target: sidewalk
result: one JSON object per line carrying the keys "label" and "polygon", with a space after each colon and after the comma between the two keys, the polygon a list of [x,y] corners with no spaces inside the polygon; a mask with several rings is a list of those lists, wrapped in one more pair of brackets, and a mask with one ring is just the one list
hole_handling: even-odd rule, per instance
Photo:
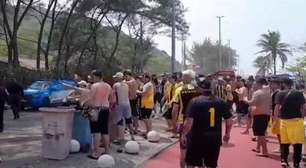
{"label": "sidewalk", "polygon": [[[12,116],[11,111],[5,111],[5,132],[0,134],[0,156],[3,161],[0,165],[1,168],[77,168],[98,168],[97,161],[93,160],[87,159],[87,154],[71,154],[67,159],[60,161],[49,160],[41,157],[41,140],[42,136],[41,123],[42,113],[38,112],[27,112],[21,113],[21,117],[20,120],[12,120]],[[159,132],[162,140],[158,143],[151,143],[145,140],[141,136],[136,136],[136,141],[140,143],[140,152],[138,155],[120,154],[115,151],[117,149],[116,145],[112,145],[112,150],[111,155],[116,159],[116,168],[131,168],[138,167],[164,149],[175,143],[177,141],[167,138],[171,135],[164,131],[166,127],[165,121],[161,120],[154,120],[153,125],[153,129]]]}

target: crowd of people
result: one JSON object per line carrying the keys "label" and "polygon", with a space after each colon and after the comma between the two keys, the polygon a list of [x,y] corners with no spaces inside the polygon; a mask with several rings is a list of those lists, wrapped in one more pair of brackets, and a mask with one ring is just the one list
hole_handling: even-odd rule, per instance
{"label": "crowd of people", "polygon": [[[200,75],[191,70],[171,74],[155,75],[147,73],[140,75],[133,75],[131,71],[118,72],[113,76],[111,81],[105,81],[101,71],[95,70],[86,79],[75,74],[75,79],[78,85],[74,96],[78,103],[78,108],[90,122],[90,129],[93,136],[92,150],[88,158],[97,159],[102,155],[110,152],[110,142],[118,145],[117,152],[123,152],[126,134],[130,136],[130,140],[135,141],[135,135],[140,135],[146,140],[149,132],[153,130],[152,122],[153,118],[159,119],[164,118],[167,125],[166,130],[172,135],[168,138],[179,139],[180,145],[180,167],[198,167],[217,168],[220,148],[223,143],[228,143],[230,139],[232,126],[234,124],[238,127],[246,127],[240,134],[250,134],[249,129],[253,130],[253,141],[257,141],[257,145],[252,149],[258,156],[269,157],[272,149],[268,149],[267,138],[269,124],[273,134],[277,136],[280,146],[276,151],[280,152],[281,166],[288,167],[289,145],[293,145],[294,152],[293,159],[293,168],[299,168],[302,157],[302,150],[305,139],[304,123],[305,107],[304,85],[300,83],[297,87],[290,78],[251,76],[245,80],[240,76]],[[10,89],[10,94],[4,89],[0,89],[0,95],[10,95],[14,99],[14,89]],[[18,109],[13,109],[15,118],[19,118]],[[4,107],[4,98],[0,103],[2,114]],[[16,90],[16,95],[20,95],[20,91]],[[225,130],[223,134],[223,123]]]}
{"label": "crowd of people", "polygon": [[[91,130],[94,135],[94,149],[90,158],[97,159],[101,154],[109,152],[109,145],[110,141],[107,122],[115,123],[118,134],[110,139],[121,146],[117,151],[122,153],[124,141],[125,130],[128,130],[131,140],[135,140],[134,135],[138,134],[147,139],[147,133],[152,130],[152,118],[164,118],[167,125],[166,131],[171,132],[171,138],[179,138],[180,146],[180,164],[182,168],[189,167],[204,167],[213,168],[217,167],[221,144],[229,142],[233,122],[238,127],[245,126],[245,130],[240,133],[249,134],[252,127],[253,136],[252,140],[257,141],[257,145],[252,149],[258,156],[269,157],[269,151],[266,138],[269,122],[273,133],[278,137],[280,146],[276,151],[280,152],[282,167],[288,167],[289,146],[293,144],[294,150],[294,168],[298,168],[302,158],[302,147],[305,141],[304,130],[304,85],[300,84],[297,89],[294,89],[294,81],[288,78],[250,76],[247,80],[239,76],[235,77],[212,75],[197,75],[193,70],[188,70],[171,74],[156,75],[144,74],[140,76],[135,76],[129,71],[116,73],[113,77],[114,83],[112,87],[102,79],[101,71],[95,71],[88,78],[89,85],[77,78],[79,84],[85,83],[84,87],[89,88],[86,102],[92,107],[100,110],[98,120],[91,122]],[[102,134],[103,152],[99,151],[101,144],[100,138]],[[222,134],[222,126],[225,122],[225,130]],[[144,127],[139,127],[142,122]]]}

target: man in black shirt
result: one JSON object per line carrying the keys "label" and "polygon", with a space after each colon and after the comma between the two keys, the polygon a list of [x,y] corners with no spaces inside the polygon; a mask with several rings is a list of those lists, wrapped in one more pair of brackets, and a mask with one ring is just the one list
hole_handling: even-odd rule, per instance
{"label": "man in black shirt", "polygon": [[[183,72],[182,80],[183,78],[183,85],[178,88],[177,88],[175,92],[176,92],[174,97],[172,101],[173,103],[172,114],[175,114],[173,118],[177,121],[175,123],[177,128],[177,132],[179,133],[180,142],[182,142],[181,140],[182,136],[182,132],[184,128],[184,124],[186,120],[187,116],[187,108],[189,103],[193,98],[198,96],[199,95],[200,95],[196,88],[192,83],[192,81],[195,77],[195,72],[191,70],[187,70]],[[181,168],[185,168],[186,146],[187,148],[186,144],[180,143],[180,166]]]}
{"label": "man in black shirt", "polygon": [[14,115],[14,119],[19,119],[19,112],[21,109],[21,101],[23,94],[23,90],[22,86],[17,83],[17,82],[14,81],[12,82],[7,83],[6,87],[7,91],[9,94],[9,104],[10,104]]}
{"label": "man in black shirt", "polygon": [[275,103],[276,103],[274,119],[280,118],[280,128],[281,150],[281,162],[283,167],[289,167],[288,161],[289,149],[290,144],[294,146],[294,168],[299,168],[301,159],[302,151],[302,145],[305,141],[304,130],[304,113],[305,99],[303,93],[292,89],[293,81],[290,79],[284,79],[283,82],[284,90],[279,92],[276,96]]}
{"label": "man in black shirt", "polygon": [[[274,116],[276,104],[275,102],[276,96],[281,89],[281,80],[278,78],[272,78],[270,81],[271,94],[272,102],[272,117]],[[280,135],[279,124],[279,119],[271,121],[273,122],[272,127],[272,133],[276,135],[277,135],[279,144],[280,144],[280,137],[279,133]],[[280,151],[280,147],[278,147],[278,148],[274,150],[274,152],[279,153]]]}
{"label": "man in black shirt", "polygon": [[211,83],[207,80],[205,80],[199,83],[202,95],[193,99],[190,103],[187,111],[188,115],[185,123],[182,135],[182,143],[187,145],[186,162],[187,166],[191,168],[194,167],[199,167],[216,168],[218,160],[221,144],[222,146],[222,118],[226,119],[225,120],[226,126],[226,130],[223,139],[227,144],[230,138],[230,133],[232,125],[232,115],[226,103],[220,99],[213,96],[211,90]]}
{"label": "man in black shirt", "polygon": [[4,127],[3,120],[4,115],[5,103],[7,99],[7,94],[5,88],[1,86],[1,83],[0,85],[0,133],[3,132]]}

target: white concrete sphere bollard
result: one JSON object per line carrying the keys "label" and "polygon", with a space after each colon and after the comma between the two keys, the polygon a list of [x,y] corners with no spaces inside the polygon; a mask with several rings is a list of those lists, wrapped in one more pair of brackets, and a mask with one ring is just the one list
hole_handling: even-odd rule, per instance
{"label": "white concrete sphere bollard", "polygon": [[125,145],[125,152],[129,154],[138,154],[140,149],[140,148],[139,144],[135,141],[128,141]]}
{"label": "white concrete sphere bollard", "polygon": [[158,132],[154,131],[150,131],[147,135],[147,138],[149,142],[159,142],[160,140],[160,136]]}
{"label": "white concrete sphere bollard", "polygon": [[77,140],[73,139],[72,141],[71,139],[70,148],[70,152],[72,153],[76,153],[80,151],[80,144]]}
{"label": "white concrete sphere bollard", "polygon": [[98,162],[99,167],[102,168],[114,168],[115,166],[115,162],[114,158],[110,155],[105,154],[101,156],[100,156],[97,162]]}

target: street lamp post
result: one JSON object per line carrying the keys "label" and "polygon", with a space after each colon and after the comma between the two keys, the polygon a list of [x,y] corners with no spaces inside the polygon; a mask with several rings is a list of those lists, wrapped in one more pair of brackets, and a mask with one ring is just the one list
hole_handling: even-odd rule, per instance
{"label": "street lamp post", "polygon": [[174,73],[175,71],[175,57],[176,51],[175,53],[176,47],[176,36],[175,25],[176,21],[175,23],[176,18],[175,14],[176,12],[175,8],[176,4],[175,5],[175,0],[172,0],[172,47],[171,62],[171,72]]}
{"label": "street lamp post", "polygon": [[222,45],[221,30],[221,21],[224,16],[217,16],[217,17],[219,21],[219,45],[218,52],[219,66],[219,70],[221,70],[223,68],[222,63],[222,48],[221,44]]}

